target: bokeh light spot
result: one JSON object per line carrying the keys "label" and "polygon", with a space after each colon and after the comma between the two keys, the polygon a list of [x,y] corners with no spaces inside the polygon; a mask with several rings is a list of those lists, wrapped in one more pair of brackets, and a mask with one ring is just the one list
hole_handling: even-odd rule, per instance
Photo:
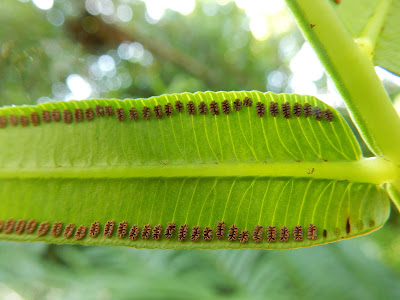
{"label": "bokeh light spot", "polygon": [[53,0],[33,0],[33,3],[40,9],[44,10],[48,10],[52,8],[54,3]]}
{"label": "bokeh light spot", "polygon": [[178,12],[184,15],[190,14],[194,9],[196,4],[195,0],[184,0],[186,1],[176,0],[167,1],[161,0],[142,0],[146,5],[147,14],[152,20],[157,21],[161,19],[166,9],[170,9]]}
{"label": "bokeh light spot", "polygon": [[98,62],[99,67],[102,71],[107,72],[111,71],[115,69],[115,62],[113,58],[109,55],[103,55],[99,57]]}
{"label": "bokeh light spot", "polygon": [[51,24],[55,26],[59,26],[63,25],[64,21],[64,17],[63,12],[57,9],[52,9],[48,11],[47,15],[47,19]]}
{"label": "bokeh light spot", "polygon": [[309,44],[309,43],[305,42],[300,50],[290,62],[290,67],[291,71],[299,77],[303,78],[303,80],[317,81],[317,80],[321,79],[324,73],[324,69],[320,62],[315,53]]}
{"label": "bokeh light spot", "polygon": [[145,50],[143,54],[143,56],[141,60],[140,59],[140,64],[143,66],[149,66],[153,61],[153,56],[150,51]]}
{"label": "bokeh light spot", "polygon": [[112,1],[110,0],[98,0],[98,2],[101,14],[108,16],[112,15],[114,12],[114,5]]}
{"label": "bokeh light spot", "polygon": [[267,90],[270,91],[277,93],[279,93],[281,92],[283,87],[287,84],[287,75],[283,72],[279,70],[274,70],[268,74],[267,86]]}
{"label": "bokeh light spot", "polygon": [[121,5],[119,5],[117,9],[117,14],[119,19],[124,22],[129,22],[132,18],[133,15],[132,10],[129,5],[123,4]]}
{"label": "bokeh light spot", "polygon": [[86,0],[85,5],[86,10],[91,14],[94,15],[98,15],[100,13],[100,9],[97,0]]}
{"label": "bokeh light spot", "polygon": [[67,81],[67,85],[71,92],[71,94],[66,97],[68,101],[69,100],[71,99],[78,100],[88,99],[91,94],[92,90],[90,84],[84,79],[79,75],[75,74],[72,74],[67,77],[66,83]]}
{"label": "bokeh light spot", "polygon": [[262,40],[266,39],[269,35],[268,28],[268,24],[266,18],[263,16],[258,16],[251,18],[249,27],[252,33],[256,39]]}

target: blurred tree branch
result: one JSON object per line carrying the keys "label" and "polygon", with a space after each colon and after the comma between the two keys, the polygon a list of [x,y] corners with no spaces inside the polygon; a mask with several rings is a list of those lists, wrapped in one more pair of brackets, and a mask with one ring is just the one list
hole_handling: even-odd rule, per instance
{"label": "blurred tree branch", "polygon": [[[119,28],[115,25],[106,23],[99,17],[86,14],[78,18],[69,20],[66,24],[66,30],[88,51],[98,53],[106,49],[115,48],[121,43],[127,41],[136,41],[140,43],[157,57],[174,64],[188,73],[204,82],[211,87],[220,87],[225,80],[217,76],[212,67],[198,61],[186,53],[168,43],[168,42],[153,36],[149,36],[134,26],[129,26],[129,33]],[[234,74],[238,74],[238,70],[230,70],[233,75],[241,85],[244,83],[242,79]]]}

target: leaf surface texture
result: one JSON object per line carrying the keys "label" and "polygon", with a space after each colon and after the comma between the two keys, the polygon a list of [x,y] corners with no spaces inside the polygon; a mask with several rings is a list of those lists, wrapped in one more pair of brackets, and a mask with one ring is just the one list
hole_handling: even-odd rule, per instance
{"label": "leaf surface texture", "polygon": [[[357,163],[362,164],[361,151],[350,129],[340,114],[314,97],[256,92],[201,92],[166,95],[144,99],[71,101],[33,106],[1,108],[0,113],[7,121],[5,127],[0,129],[0,141],[2,148],[0,158],[0,218],[4,224],[0,235],[1,239],[68,243],[118,245],[149,248],[254,248],[283,249],[311,246],[367,233],[382,226],[389,214],[389,204],[385,191],[375,182],[357,170]],[[44,234],[11,231],[6,233],[5,228],[11,217],[16,221],[36,219],[38,223],[49,222],[49,230]],[[332,111],[332,122],[312,116],[294,116],[292,109],[295,103]],[[80,109],[84,117],[86,108],[96,109],[96,105],[113,107],[113,114],[77,122],[75,116],[76,109]],[[73,115],[71,124],[52,121],[45,123],[42,116],[43,110],[51,112],[55,109],[61,113],[66,109]],[[29,119],[27,126],[12,126],[9,122],[11,116],[27,115]],[[55,238],[50,232],[55,221],[63,222],[61,234]],[[169,222],[175,222],[176,228],[169,240],[163,234]],[[179,226],[188,224],[187,238],[181,242],[178,238]],[[98,237],[89,236],[90,226],[96,220],[100,226]],[[108,238],[103,234],[106,221],[116,222],[112,232]],[[223,239],[217,239],[217,222],[225,222],[225,232]],[[267,241],[268,226],[276,226],[276,241]],[[74,224],[74,235],[66,238],[63,234],[67,224]],[[138,225],[139,231],[137,239],[128,239],[132,225]],[[274,118],[269,111],[270,102],[277,102],[279,113]],[[282,104],[289,102],[291,118],[283,118]],[[234,224],[237,229],[236,240],[228,241],[229,229]],[[316,225],[316,239],[308,239],[309,224]],[[77,239],[75,235],[80,224],[87,228],[83,238]],[[280,232],[285,225],[290,233],[286,241],[280,241]],[[125,235],[120,237],[118,227],[123,220],[127,222]],[[256,242],[253,232],[256,226],[261,227],[261,241]],[[355,169],[347,174],[340,173],[341,166],[353,165]],[[151,113],[148,121],[142,117],[143,106],[149,107]],[[39,124],[34,127],[29,116],[36,112],[39,117]],[[142,236],[143,227],[148,224],[152,227],[147,239]],[[190,240],[195,226],[200,226],[198,240]],[[140,117],[135,121],[128,117],[133,106]],[[202,101],[207,105],[207,114],[201,115],[198,108]],[[160,104],[163,116],[157,119],[153,111]],[[212,115],[210,108],[212,100],[218,107],[218,114]],[[167,116],[164,108],[170,102],[173,108],[172,114]],[[123,109],[124,120],[117,121],[117,109]],[[204,230],[208,226],[212,231],[211,238],[206,240]],[[162,227],[161,236],[158,240],[155,228],[159,223]],[[260,118],[258,101],[264,105],[265,113]],[[176,100],[182,103],[183,111],[179,112],[175,109]],[[235,111],[235,99],[240,99],[242,109]],[[247,97],[253,101],[250,107],[242,105]],[[225,114],[223,103],[229,103],[229,113]],[[195,108],[194,115],[188,114],[190,104]],[[301,226],[302,235],[299,239],[299,228],[294,226]],[[249,231],[246,241],[244,231]]]}

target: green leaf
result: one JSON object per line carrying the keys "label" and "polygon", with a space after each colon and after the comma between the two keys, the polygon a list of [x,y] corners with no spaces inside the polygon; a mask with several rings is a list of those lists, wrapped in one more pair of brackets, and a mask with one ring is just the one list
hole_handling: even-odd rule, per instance
{"label": "green leaf", "polygon": [[[335,1],[335,5],[333,1],[287,0],[288,5],[295,17],[303,33],[313,47],[334,82],[336,87],[343,97],[352,118],[363,139],[374,154],[393,164],[384,175],[388,184],[388,191],[398,208],[399,202],[398,192],[400,173],[398,166],[400,165],[399,151],[400,145],[400,119],[393,106],[388,95],[374,69],[371,56],[382,25],[391,8],[391,1],[381,0],[375,7],[372,15],[362,31],[362,35],[355,41],[351,33],[340,20],[339,16],[333,8],[341,5],[341,1]],[[379,99],[379,105],[375,104]]]}
{"label": "green leaf", "polygon": [[400,183],[397,179],[396,181],[388,183],[386,186],[386,189],[390,196],[398,211],[400,211]]}
{"label": "green leaf", "polygon": [[374,63],[396,74],[400,74],[400,1],[396,0],[355,0],[351,1],[341,1],[340,4],[332,3],[341,19],[354,38],[358,40],[359,45],[366,51],[369,56],[373,57]]}
{"label": "green leaf", "polygon": [[[36,106],[0,108],[1,124],[6,126],[0,130],[1,153],[0,158],[0,218],[4,223],[0,238],[9,240],[130,246],[150,248],[257,248],[282,249],[312,246],[368,233],[382,226],[389,216],[389,204],[386,192],[379,185],[385,182],[388,168],[384,159],[362,159],[360,149],[348,126],[339,113],[314,97],[256,92],[206,92],[177,94],[134,100],[90,100],[40,104]],[[31,117],[33,112],[42,117],[43,111],[70,111],[75,115],[78,109],[95,109],[97,105],[121,108],[119,116],[96,116],[91,120],[76,118],[69,124],[41,118],[38,125],[14,126],[10,125],[11,115]],[[11,217],[15,220],[35,220],[52,224],[57,221],[63,223],[61,235],[55,238],[49,231],[44,234],[11,231]],[[306,116],[283,118],[281,104],[289,102],[291,111],[296,102],[303,106],[307,103],[324,111],[331,110],[333,121]],[[158,240],[141,238],[142,228],[149,223],[153,230],[159,223],[164,229],[169,222],[176,222],[176,231],[169,240],[163,236]],[[67,224],[90,227],[94,221],[100,222],[100,234],[96,237],[89,236],[88,231],[81,240],[62,235]],[[238,229],[238,234],[244,230],[249,231],[249,242],[228,241],[228,229],[233,223]],[[170,103],[174,106],[176,101],[183,102],[183,113],[174,108],[171,117],[166,115],[164,105]],[[266,242],[267,226],[276,226],[277,238],[276,242]],[[178,241],[178,227],[184,224],[189,226],[188,238],[184,241]],[[251,238],[256,225],[263,226],[262,242],[257,243]],[[220,240],[216,238],[216,224],[223,221],[226,225],[225,236]],[[109,220],[115,221],[115,227],[109,238],[102,234],[105,224]],[[140,227],[139,237],[134,241],[128,238],[129,230],[134,223]],[[290,239],[286,242],[279,241],[279,232],[284,225],[290,230]],[[201,226],[201,235],[198,241],[190,241],[192,226]],[[243,104],[245,97],[252,98],[252,107],[242,105],[238,112],[234,108],[235,98]],[[309,224],[315,225],[318,232],[316,240],[306,238]],[[128,223],[126,237],[118,237],[118,224],[123,221]],[[294,226],[302,226],[303,241],[294,241]],[[279,105],[279,114],[274,118],[267,109],[273,101]],[[213,238],[209,241],[203,240],[203,229],[207,226],[213,229]],[[135,121],[128,118],[128,111],[135,107],[140,118]],[[151,108],[150,120],[146,120],[141,116],[144,106]],[[156,118],[153,109],[160,104],[164,115],[160,119]],[[210,106],[213,100],[220,110],[218,115],[211,115]],[[207,105],[207,114],[201,115],[198,107],[203,100]],[[194,103],[195,111],[193,115],[188,114],[190,100]],[[259,116],[260,104],[264,104],[265,115]],[[227,102],[231,110],[222,109]],[[121,119],[122,109],[126,119]]]}

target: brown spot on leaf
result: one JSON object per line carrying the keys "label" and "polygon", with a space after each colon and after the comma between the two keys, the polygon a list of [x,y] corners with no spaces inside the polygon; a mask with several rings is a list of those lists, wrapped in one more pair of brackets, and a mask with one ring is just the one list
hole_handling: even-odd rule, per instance
{"label": "brown spot on leaf", "polygon": [[346,233],[349,234],[350,234],[351,230],[351,226],[349,217],[348,216],[346,223]]}

